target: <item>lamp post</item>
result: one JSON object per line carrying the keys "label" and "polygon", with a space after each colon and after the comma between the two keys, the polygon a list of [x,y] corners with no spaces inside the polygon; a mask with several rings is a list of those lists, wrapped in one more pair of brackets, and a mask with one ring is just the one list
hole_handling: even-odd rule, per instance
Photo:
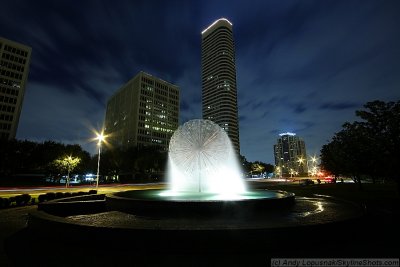
{"label": "lamp post", "polygon": [[68,188],[70,181],[70,177],[71,165],[72,157],[70,156],[66,158],[67,168],[67,175],[66,184],[66,188]]}
{"label": "lamp post", "polygon": [[282,175],[280,166],[277,166],[276,168],[276,172],[275,177],[278,175],[281,179],[282,177]]}
{"label": "lamp post", "polygon": [[304,169],[302,165],[304,161],[303,157],[300,157],[298,160],[299,165],[298,172],[300,173],[304,173]]}
{"label": "lamp post", "polygon": [[310,158],[312,159],[311,160],[313,164],[313,170],[312,175],[314,172],[314,176],[316,172],[316,167],[317,157],[315,156]]}
{"label": "lamp post", "polygon": [[97,146],[98,144],[98,164],[97,169],[96,186],[96,190],[98,190],[99,180],[99,170],[100,162],[101,148],[102,140],[103,142],[105,137],[104,136],[102,131],[100,134],[97,134],[97,138],[96,138],[98,141]]}

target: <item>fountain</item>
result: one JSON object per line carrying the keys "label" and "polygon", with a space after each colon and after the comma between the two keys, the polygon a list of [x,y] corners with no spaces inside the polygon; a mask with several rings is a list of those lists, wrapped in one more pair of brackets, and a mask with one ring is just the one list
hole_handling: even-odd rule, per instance
{"label": "fountain", "polygon": [[165,190],[138,190],[115,193],[107,198],[107,204],[110,210],[117,210],[134,214],[158,216],[197,215],[216,215],[221,216],[251,214],[255,209],[279,207],[283,205],[290,205],[294,203],[294,194],[281,191],[260,190],[254,191],[247,190],[241,172],[238,161],[230,140],[225,131],[215,123],[209,120],[196,119],[187,122],[176,130],[170,141],[168,163],[168,170],[169,188]]}
{"label": "fountain", "polygon": [[[291,248],[304,253],[332,252],[336,247],[327,250],[325,244],[343,243],[343,237],[349,236],[354,241],[354,231],[361,224],[356,220],[364,214],[358,205],[327,196],[299,197],[294,198],[294,194],[280,191],[246,189],[233,151],[228,137],[220,127],[210,121],[204,120],[194,120],[186,123],[175,132],[170,142],[169,161],[169,188],[165,190],[141,190],[120,192],[107,195],[81,196],[39,203],[38,211],[30,212],[27,228],[13,235],[6,243],[8,255],[17,266],[34,265],[59,265],[61,259],[65,266],[76,265],[76,259],[83,265],[98,266],[130,265],[134,262],[139,265],[210,265],[208,255],[216,255],[220,260],[214,265],[233,266],[265,265],[268,258],[279,255],[286,255]],[[28,250],[15,249],[21,244],[37,244]],[[65,252],[78,246],[84,248],[73,250],[73,257],[65,257]],[[240,253],[245,253],[245,264],[240,264]],[[293,246],[293,240],[301,240],[301,246]],[[336,235],[338,227],[343,231],[349,230],[341,235]],[[46,247],[46,257],[43,257],[43,247]],[[361,230],[361,237],[365,235]]]}

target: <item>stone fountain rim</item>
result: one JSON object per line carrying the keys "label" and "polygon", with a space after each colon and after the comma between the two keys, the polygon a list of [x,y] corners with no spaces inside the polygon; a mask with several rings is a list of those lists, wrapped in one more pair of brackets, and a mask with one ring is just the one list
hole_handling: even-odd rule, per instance
{"label": "stone fountain rim", "polygon": [[125,194],[128,192],[138,192],[138,194],[142,192],[149,191],[162,191],[166,189],[145,189],[143,190],[131,190],[123,191],[112,193],[106,195],[106,200],[112,198],[120,200],[129,201],[142,201],[155,203],[158,202],[174,202],[179,203],[183,202],[196,203],[220,203],[227,202],[225,203],[241,202],[239,203],[246,202],[252,202],[271,201],[271,202],[275,201],[290,200],[288,199],[294,200],[296,195],[294,193],[281,190],[272,190],[264,189],[248,190],[249,193],[266,191],[275,193],[283,195],[280,197],[269,197],[249,199],[204,199],[206,200],[198,199],[167,199],[163,200],[163,199],[142,198],[138,198],[119,196],[119,194]]}

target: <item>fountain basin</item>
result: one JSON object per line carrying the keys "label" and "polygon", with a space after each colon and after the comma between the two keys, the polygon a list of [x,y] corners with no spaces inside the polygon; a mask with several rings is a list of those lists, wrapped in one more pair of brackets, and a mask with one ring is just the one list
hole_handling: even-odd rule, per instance
{"label": "fountain basin", "polygon": [[177,193],[166,190],[133,190],[107,195],[106,204],[108,210],[114,210],[136,215],[156,217],[165,217],[210,216],[216,217],[223,216],[250,216],[253,214],[269,210],[279,209],[283,207],[289,207],[293,205],[295,201],[295,194],[282,191],[260,190],[251,191],[239,194],[233,194],[229,195],[208,193],[180,192]]}

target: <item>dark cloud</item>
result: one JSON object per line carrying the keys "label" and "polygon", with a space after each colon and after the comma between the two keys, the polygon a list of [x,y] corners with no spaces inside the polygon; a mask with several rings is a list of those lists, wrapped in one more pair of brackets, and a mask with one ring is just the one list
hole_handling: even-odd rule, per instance
{"label": "dark cloud", "polygon": [[305,105],[301,103],[294,105],[294,112],[297,113],[302,113],[306,111],[307,109]]}
{"label": "dark cloud", "polygon": [[237,79],[240,126],[241,150],[248,159],[273,162],[272,147],[279,132],[295,131],[306,139],[307,150],[318,154],[320,147],[347,121],[355,120],[354,111],[368,101],[379,99],[387,101],[399,99],[400,48],[400,1],[377,1],[371,0],[327,1],[264,1],[260,0],[238,1],[188,1],[122,0],[110,2],[105,0],[85,0],[78,3],[65,0],[56,1],[42,0],[35,1],[17,0],[3,2],[0,11],[0,36],[32,46],[33,51],[28,85],[17,137],[37,140],[50,139],[68,142],[77,142],[94,152],[85,139],[91,134],[89,129],[102,126],[107,99],[119,88],[142,70],[179,86],[181,99],[180,123],[201,116],[201,31],[217,18],[226,17],[233,22],[236,51]]}
{"label": "dark cloud", "polygon": [[359,107],[361,105],[359,104],[346,102],[340,103],[327,102],[322,104],[319,107],[319,109],[339,110],[348,109],[354,109]]}

